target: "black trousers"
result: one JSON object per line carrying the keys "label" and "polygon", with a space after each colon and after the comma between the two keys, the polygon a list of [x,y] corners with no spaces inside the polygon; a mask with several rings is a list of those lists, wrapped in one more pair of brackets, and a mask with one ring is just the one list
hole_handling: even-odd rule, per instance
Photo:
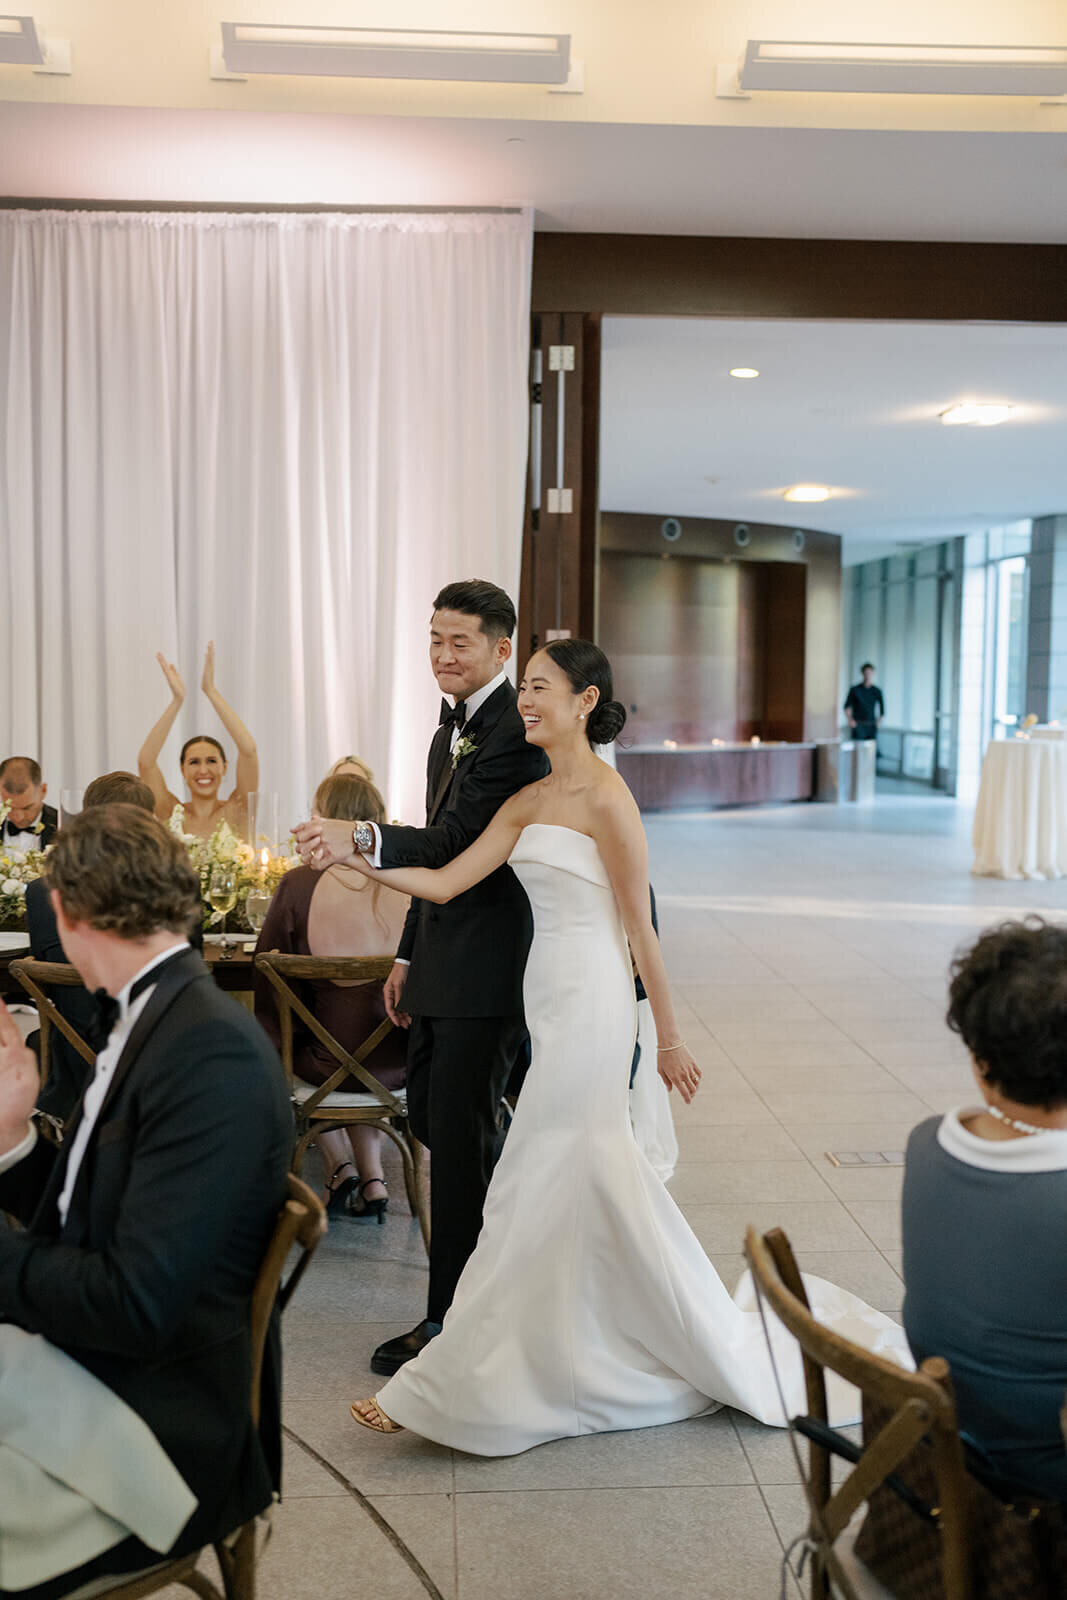
{"label": "black trousers", "polygon": [[450,1305],[458,1279],[475,1246],[482,1223],[484,1199],[503,1140],[500,1104],[512,1071],[527,1039],[522,1015],[484,1018],[452,1018],[412,1017],[408,1046],[407,1094],[411,1131],[431,1150],[431,1247],[427,1320],[440,1323]]}

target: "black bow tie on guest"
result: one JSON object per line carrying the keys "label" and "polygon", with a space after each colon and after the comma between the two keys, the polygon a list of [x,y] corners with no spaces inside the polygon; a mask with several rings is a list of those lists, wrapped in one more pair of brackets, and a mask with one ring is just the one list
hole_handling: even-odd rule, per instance
{"label": "black bow tie on guest", "polygon": [[439,727],[450,725],[455,727],[458,731],[462,732],[466,719],[466,700],[458,700],[454,707],[449,706],[446,700],[442,700],[439,721]]}
{"label": "black bow tie on guest", "polygon": [[[96,1009],[96,1014],[87,1030],[87,1041],[97,1053],[104,1048],[119,1017],[120,1002],[102,987],[93,991],[92,996]],[[170,963],[165,962],[141,975],[133,984],[129,995],[128,1004],[132,1003],[145,989],[157,982],[162,972]]]}

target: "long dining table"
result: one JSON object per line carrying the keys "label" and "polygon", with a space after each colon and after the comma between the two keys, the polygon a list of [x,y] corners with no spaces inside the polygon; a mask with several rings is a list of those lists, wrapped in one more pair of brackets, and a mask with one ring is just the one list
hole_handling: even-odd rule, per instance
{"label": "long dining table", "polygon": [[[248,938],[237,936],[227,947],[211,939],[204,944],[203,957],[217,984],[223,990],[233,993],[245,1003],[250,1005],[253,983],[253,942]],[[6,1000],[24,1001],[25,995],[17,981],[9,975],[12,962],[29,956],[28,942],[15,943],[15,933],[1,933],[0,938],[0,996]]]}

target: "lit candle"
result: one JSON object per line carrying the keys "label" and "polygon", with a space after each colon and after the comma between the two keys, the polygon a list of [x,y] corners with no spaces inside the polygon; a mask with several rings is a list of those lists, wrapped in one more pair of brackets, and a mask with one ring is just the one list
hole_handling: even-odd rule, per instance
{"label": "lit candle", "polygon": [[265,846],[260,853],[261,872],[264,879],[266,879],[269,862],[269,851]]}

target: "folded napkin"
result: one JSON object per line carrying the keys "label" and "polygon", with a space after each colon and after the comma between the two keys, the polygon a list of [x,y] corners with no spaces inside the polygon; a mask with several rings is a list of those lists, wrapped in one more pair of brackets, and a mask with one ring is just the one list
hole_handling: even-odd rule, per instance
{"label": "folded napkin", "polygon": [[148,1426],[113,1391],[43,1337],[0,1322],[0,1591],[17,1591],[45,1581],[90,1561],[132,1534],[162,1554],[170,1549],[198,1503]]}

